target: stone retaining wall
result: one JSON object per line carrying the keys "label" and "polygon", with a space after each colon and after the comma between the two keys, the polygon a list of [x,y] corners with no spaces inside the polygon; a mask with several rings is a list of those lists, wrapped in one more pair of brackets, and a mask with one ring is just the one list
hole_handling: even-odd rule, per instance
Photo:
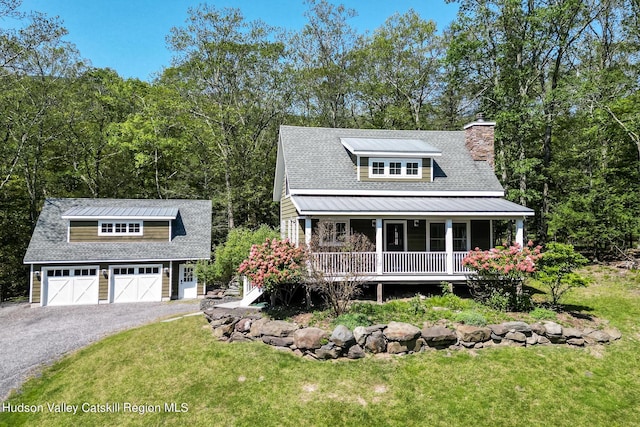
{"label": "stone retaining wall", "polygon": [[258,313],[221,312],[207,309],[204,313],[212,328],[213,335],[220,340],[229,342],[248,341],[259,341],[285,351],[291,351],[300,356],[315,359],[335,359],[341,357],[356,359],[365,357],[366,353],[410,354],[431,349],[441,349],[482,348],[494,346],[527,346],[561,344],[580,347],[589,345],[604,344],[621,338],[620,332],[614,329],[597,330],[591,329],[578,330],[547,321],[531,324],[515,321],[481,327],[463,324],[455,324],[452,328],[444,326],[446,321],[436,322],[436,325],[425,324],[422,329],[406,323],[393,322],[365,327],[356,327],[353,331],[340,324],[331,332],[313,327],[301,328],[294,323],[264,318]]}

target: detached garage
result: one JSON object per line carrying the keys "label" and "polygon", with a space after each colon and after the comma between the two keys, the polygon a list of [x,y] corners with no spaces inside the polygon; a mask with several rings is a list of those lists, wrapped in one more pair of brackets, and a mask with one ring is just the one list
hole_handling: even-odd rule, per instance
{"label": "detached garage", "polygon": [[205,295],[204,283],[199,283],[194,274],[194,263],[200,260],[209,260],[211,253],[211,201],[187,200],[88,199],[46,199],[24,259],[31,266],[30,283],[30,302],[35,306],[146,302],[183,298],[197,298]]}

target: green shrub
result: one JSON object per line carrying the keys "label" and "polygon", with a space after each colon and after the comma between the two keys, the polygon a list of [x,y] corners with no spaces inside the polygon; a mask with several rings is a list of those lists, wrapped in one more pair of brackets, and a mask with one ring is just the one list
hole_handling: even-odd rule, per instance
{"label": "green shrub", "polygon": [[457,322],[462,323],[469,325],[480,326],[485,326],[487,323],[486,318],[480,313],[476,311],[470,310],[465,310],[455,315],[453,320]]}
{"label": "green shrub", "polygon": [[267,239],[279,238],[279,233],[275,230],[265,225],[255,230],[240,227],[231,230],[227,237],[227,241],[223,244],[218,246],[215,251],[214,261],[211,267],[210,278],[214,281],[226,284],[233,279],[241,263],[249,256],[251,249],[254,244],[262,244]]}
{"label": "green shrub", "polygon": [[461,298],[457,296],[452,293],[447,293],[440,296],[434,296],[427,299],[424,303],[429,307],[443,307],[448,308],[452,310],[461,310],[470,309],[473,304],[471,300]]}
{"label": "green shrub", "polygon": [[531,317],[537,320],[555,320],[557,317],[557,313],[551,310],[539,307],[537,307],[529,313]]}
{"label": "green shrub", "polygon": [[573,245],[551,242],[546,245],[542,258],[539,262],[536,277],[540,284],[548,290],[551,300],[553,306],[557,307],[561,298],[572,289],[578,287],[585,287],[588,283],[585,278],[574,272],[574,270],[587,264],[588,260],[583,256],[575,251]]}
{"label": "green shrub", "polygon": [[341,324],[352,330],[359,326],[369,326],[373,324],[366,315],[359,313],[344,313],[333,320],[332,325],[336,326]]}

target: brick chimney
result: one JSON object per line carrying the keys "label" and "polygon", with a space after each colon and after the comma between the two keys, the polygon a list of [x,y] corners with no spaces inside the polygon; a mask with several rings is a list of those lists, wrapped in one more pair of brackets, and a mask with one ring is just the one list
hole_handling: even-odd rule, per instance
{"label": "brick chimney", "polygon": [[478,113],[475,121],[464,126],[465,134],[465,145],[471,154],[472,158],[477,161],[487,161],[492,168],[494,167],[494,160],[495,156],[494,151],[494,136],[495,122],[488,122],[484,121],[483,113]]}

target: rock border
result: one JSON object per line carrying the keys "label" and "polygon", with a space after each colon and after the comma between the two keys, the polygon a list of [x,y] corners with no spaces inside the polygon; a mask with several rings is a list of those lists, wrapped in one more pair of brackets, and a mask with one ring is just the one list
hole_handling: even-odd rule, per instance
{"label": "rock border", "polygon": [[614,328],[599,330],[589,328],[584,330],[568,327],[549,321],[529,324],[519,321],[514,321],[480,327],[466,324],[454,324],[454,328],[446,327],[447,321],[442,320],[433,325],[426,322],[422,329],[407,323],[393,322],[365,327],[359,326],[352,331],[344,325],[339,325],[331,332],[315,327],[301,327],[295,323],[265,318],[259,313],[211,310],[202,311],[211,326],[213,336],[222,341],[233,342],[261,341],[280,350],[292,352],[299,356],[315,360],[336,359],[342,357],[357,359],[365,357],[367,353],[400,355],[416,353],[433,349],[476,349],[499,346],[516,346],[523,347],[558,344],[579,347],[604,344],[620,339],[622,334]]}

